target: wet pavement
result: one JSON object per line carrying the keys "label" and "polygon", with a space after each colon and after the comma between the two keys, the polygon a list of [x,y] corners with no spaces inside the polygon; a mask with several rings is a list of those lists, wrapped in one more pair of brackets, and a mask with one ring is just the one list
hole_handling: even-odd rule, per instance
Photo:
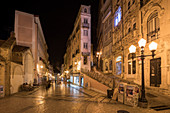
{"label": "wet pavement", "polygon": [[153,109],[147,108],[149,109],[145,109],[137,107],[133,107],[125,105],[122,104],[116,101],[110,99],[106,97],[106,95],[90,90],[74,85],[70,85],[70,86],[63,84],[57,85],[53,84],[47,91],[46,88],[40,87],[30,92],[21,92],[9,97],[6,97],[2,99],[0,99],[0,113],[116,113],[121,110],[127,111],[130,113],[170,113],[170,110],[157,111]]}

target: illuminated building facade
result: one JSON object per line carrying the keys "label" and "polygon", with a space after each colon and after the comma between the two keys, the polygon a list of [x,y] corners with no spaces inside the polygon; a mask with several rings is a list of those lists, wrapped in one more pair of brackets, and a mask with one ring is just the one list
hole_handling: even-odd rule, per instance
{"label": "illuminated building facade", "polygon": [[67,41],[66,57],[64,57],[64,61],[66,65],[66,71],[69,71],[70,78],[73,83],[83,86],[84,78],[83,80],[83,75],[81,74],[81,70],[90,71],[92,62],[91,59],[91,21],[90,6],[81,5],[80,9],[77,16],[76,20],[74,24],[74,28],[71,35],[70,36]]}
{"label": "illuminated building facade", "polygon": [[[141,50],[137,42],[143,37],[146,41],[146,45],[144,50],[144,54],[151,54],[151,51],[149,49],[149,44],[154,41],[158,44],[157,49],[155,53],[156,54],[154,59],[151,57],[146,57],[144,61],[144,68],[145,85],[148,87],[156,87],[161,88],[170,89],[170,77],[169,58],[170,42],[169,38],[170,32],[167,30],[170,28],[170,24],[168,20],[170,19],[170,10],[167,8],[170,4],[169,0],[112,0],[111,3],[110,0],[103,1],[106,5],[108,1],[112,7],[112,11],[111,15],[113,19],[112,24],[113,24],[112,29],[112,62],[113,70],[112,72],[114,76],[117,76],[139,84],[141,84],[141,59],[136,56],[141,56]],[[103,45],[105,41],[105,37],[103,33],[103,35],[98,35],[102,33],[100,31],[97,36],[103,36],[103,41],[99,42],[98,47],[99,48],[98,52],[106,47]],[[129,47],[132,45],[136,46],[136,52],[133,59],[131,57],[129,53]],[[103,63],[104,61],[104,57],[102,52],[101,58],[102,57]],[[105,62],[103,64],[103,73],[105,68]],[[105,29],[105,25],[103,23],[103,27],[99,29]],[[98,24],[102,25],[101,20]],[[99,20],[101,17],[99,14]]]}
{"label": "illuminated building facade", "polygon": [[15,11],[15,27],[16,41],[17,45],[20,45],[30,47],[33,55],[34,61],[34,74],[35,84],[37,83],[41,83],[43,77],[49,76],[48,75],[48,63],[49,65],[48,58],[49,56],[47,52],[48,47],[47,46],[44,35],[42,30],[40,21],[38,16],[31,14],[19,11]]}

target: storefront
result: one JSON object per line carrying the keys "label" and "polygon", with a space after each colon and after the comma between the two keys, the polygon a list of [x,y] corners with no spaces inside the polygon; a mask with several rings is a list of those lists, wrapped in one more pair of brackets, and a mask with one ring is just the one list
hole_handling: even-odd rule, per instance
{"label": "storefront", "polygon": [[84,77],[81,77],[81,83],[80,83],[82,87],[84,84]]}
{"label": "storefront", "polygon": [[79,84],[79,76],[74,76],[74,84],[80,85]]}
{"label": "storefront", "polygon": [[70,76],[70,82],[74,83],[73,82],[73,76]]}

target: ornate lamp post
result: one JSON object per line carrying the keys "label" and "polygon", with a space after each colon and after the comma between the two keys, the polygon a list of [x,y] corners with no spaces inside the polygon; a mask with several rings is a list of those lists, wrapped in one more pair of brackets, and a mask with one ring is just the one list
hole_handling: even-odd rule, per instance
{"label": "ornate lamp post", "polygon": [[[146,40],[142,38],[138,43],[140,48],[141,48],[141,56],[136,56],[139,57],[140,57],[142,61],[142,85],[141,94],[141,98],[139,100],[139,106],[141,107],[145,107],[143,108],[147,107],[148,103],[145,97],[145,90],[144,75],[144,61],[145,57],[150,56],[152,56],[153,59],[155,55],[154,52],[156,51],[157,47],[157,43],[153,42],[149,45],[149,49],[151,50],[152,54],[153,55],[144,55],[144,48],[146,44]],[[133,55],[136,51],[136,47],[133,45],[131,45],[129,49],[129,51],[132,55],[132,59],[133,59]]]}

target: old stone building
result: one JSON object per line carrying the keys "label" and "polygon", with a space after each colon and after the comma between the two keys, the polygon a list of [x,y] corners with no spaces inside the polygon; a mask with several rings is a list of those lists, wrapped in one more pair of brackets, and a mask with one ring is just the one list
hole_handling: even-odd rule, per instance
{"label": "old stone building", "polygon": [[135,1],[127,0],[116,0],[118,1],[113,1],[113,9],[114,19],[113,24],[114,22],[113,33],[113,56],[113,70],[114,70],[113,74],[117,76],[131,80],[135,80],[137,77],[137,73],[139,74],[136,68],[138,68],[136,64],[137,61],[135,59],[131,60],[129,53],[129,49],[130,45],[134,45],[137,46],[138,44],[138,40],[140,36],[139,33],[139,16],[140,2],[133,0]]}
{"label": "old stone building", "polygon": [[103,39],[102,44],[103,42],[102,46],[103,45],[102,53],[103,67],[103,72],[106,73],[112,73],[112,56],[113,58],[112,53],[112,43],[113,45],[112,39],[113,41],[112,32],[112,16],[113,18],[112,14],[113,16],[112,11],[112,0],[108,0],[104,1],[104,3],[101,9],[102,15],[103,13],[102,17],[103,31],[102,30],[103,34]]}
{"label": "old stone building", "polygon": [[[112,8],[111,16],[113,17],[112,25],[113,23],[112,32],[113,41],[112,50],[112,60],[113,70],[112,74],[115,76],[120,77],[127,80],[132,81],[136,83],[141,84],[141,57],[137,57],[141,55],[141,49],[138,43],[141,38],[146,39],[146,45],[144,49],[144,54],[147,55],[152,55],[152,53],[149,49],[150,42],[155,42],[158,44],[157,49],[155,53],[154,59],[150,56],[145,57],[144,62],[144,68],[145,86],[152,88],[163,88],[168,89],[170,87],[169,54],[169,46],[170,42],[169,38],[170,34],[169,29],[170,25],[169,21],[170,17],[170,11],[168,7],[170,5],[170,1],[166,0],[112,0],[111,4]],[[136,46],[136,51],[133,55],[133,60],[128,48],[132,45]],[[99,44],[98,45],[98,52],[104,48],[105,37],[103,32],[103,39],[102,44]],[[104,63],[105,56],[103,52],[101,56]],[[98,39],[101,36],[98,27]],[[103,13],[99,13],[99,17],[100,21],[101,15],[105,15]],[[110,0],[106,0],[100,3],[106,3]],[[101,26],[103,22],[99,21],[99,26]],[[104,29],[104,25],[99,29]],[[103,67],[106,65],[103,63]]]}
{"label": "old stone building", "polygon": [[165,88],[169,88],[170,90],[170,70],[169,66],[170,62],[169,63],[170,45],[170,31],[169,33],[170,25],[170,21],[169,23],[170,17],[170,12],[169,8],[170,2],[169,0],[145,0],[141,1],[141,8],[139,13],[141,16],[140,20],[141,26],[141,31],[142,37],[146,40],[147,40],[145,52],[147,54],[151,54],[151,52],[149,50],[149,44],[153,41],[157,43],[158,45],[157,49],[155,53],[156,54],[155,59],[151,59],[151,57],[147,57],[145,60],[145,73],[146,81],[145,81],[147,86]]}
{"label": "old stone building", "polygon": [[[33,85],[34,76],[33,72],[34,66],[33,56],[31,51],[29,47],[20,46],[16,45],[16,38],[15,38],[13,33],[11,33],[11,37],[6,40],[1,40],[0,43],[0,59],[1,57],[0,64],[0,78],[1,94],[0,96],[6,96],[15,93],[19,91],[19,87],[24,83],[29,83],[27,84]],[[3,94],[2,92],[3,90]]]}

